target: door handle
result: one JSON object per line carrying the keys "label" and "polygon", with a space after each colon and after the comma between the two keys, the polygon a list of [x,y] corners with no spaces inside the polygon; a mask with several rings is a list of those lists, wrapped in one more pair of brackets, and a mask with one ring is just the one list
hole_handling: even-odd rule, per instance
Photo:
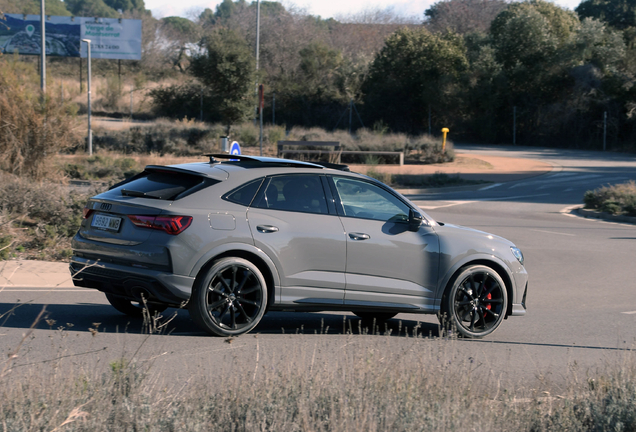
{"label": "door handle", "polygon": [[264,233],[272,233],[277,232],[279,231],[278,227],[273,226],[269,225],[258,225],[257,228],[258,231]]}
{"label": "door handle", "polygon": [[368,234],[362,233],[348,233],[349,237],[354,240],[365,240],[370,239],[370,236]]}

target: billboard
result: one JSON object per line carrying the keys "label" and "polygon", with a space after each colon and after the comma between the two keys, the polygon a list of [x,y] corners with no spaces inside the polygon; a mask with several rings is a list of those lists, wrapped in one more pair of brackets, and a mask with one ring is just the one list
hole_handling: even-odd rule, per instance
{"label": "billboard", "polygon": [[[141,60],[141,20],[109,18],[98,18],[47,16],[45,25],[46,45],[46,56],[87,57],[87,45],[80,43],[81,39],[91,39],[91,56],[95,58],[108,59]],[[25,55],[41,55],[41,46],[40,15],[5,14],[5,20],[0,27],[0,52],[8,54],[16,52]]]}

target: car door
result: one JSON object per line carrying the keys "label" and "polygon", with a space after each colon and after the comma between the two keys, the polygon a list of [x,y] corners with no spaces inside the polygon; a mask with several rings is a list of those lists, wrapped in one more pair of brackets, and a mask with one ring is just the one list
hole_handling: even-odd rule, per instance
{"label": "car door", "polygon": [[343,226],[332,202],[328,205],[324,186],[326,182],[322,176],[311,174],[299,174],[295,175],[278,175],[267,178],[247,214],[255,245],[267,253],[277,266],[281,281],[281,304],[312,304],[316,303],[343,304],[345,280],[346,243]]}
{"label": "car door", "polygon": [[434,300],[438,275],[439,253],[438,237],[429,224],[423,224],[415,231],[409,231],[409,212],[411,208],[405,201],[389,189],[367,180],[348,177],[333,176],[331,184],[346,235],[347,247],[345,276],[346,281],[345,304],[349,305],[394,307],[402,309],[435,309]]}

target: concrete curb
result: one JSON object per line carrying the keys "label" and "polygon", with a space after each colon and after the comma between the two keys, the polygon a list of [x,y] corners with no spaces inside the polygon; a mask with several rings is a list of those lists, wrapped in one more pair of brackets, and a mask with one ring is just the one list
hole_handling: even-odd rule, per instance
{"label": "concrete curb", "polygon": [[636,224],[636,217],[621,215],[614,215],[610,213],[598,211],[591,209],[579,208],[573,210],[579,215],[586,218],[592,218],[601,219],[606,221],[626,223],[632,224]]}

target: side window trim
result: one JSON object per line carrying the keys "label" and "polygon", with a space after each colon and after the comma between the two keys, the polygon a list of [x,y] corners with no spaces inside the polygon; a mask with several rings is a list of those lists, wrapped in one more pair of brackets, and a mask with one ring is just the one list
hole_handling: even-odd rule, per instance
{"label": "side window trim", "polygon": [[[287,173],[283,174],[273,174],[266,176],[260,188],[252,202],[250,207],[268,210],[283,211],[301,213],[331,215],[336,213],[331,210],[329,204],[329,196],[330,192],[325,188],[324,179],[324,175],[319,175],[311,173],[298,173],[290,174]],[[278,208],[268,208],[270,207],[260,205],[267,190],[272,181],[278,177],[292,177],[294,176],[308,176],[316,178],[318,181],[323,193],[324,203],[327,209],[327,213]]]}
{"label": "side window trim", "polygon": [[[334,175],[329,175],[329,183],[332,193],[334,196],[334,200],[339,216],[344,217],[353,217],[351,216],[346,216],[342,202],[342,200],[338,192],[337,187],[335,183],[334,177],[348,179],[351,177]],[[354,178],[354,180],[370,184],[379,188],[383,190],[391,195],[408,208],[418,213],[421,213],[419,209],[412,207],[407,201],[403,200],[400,196],[395,194],[390,188],[388,188],[383,184],[378,182],[378,183],[362,178],[358,178]],[[398,221],[401,223],[403,221]]]}
{"label": "side window trim", "polygon": [[263,187],[263,182],[266,178],[262,177],[247,182],[240,186],[233,189],[222,196],[221,198],[226,201],[241,205],[245,205],[245,204],[229,199],[230,196],[240,189],[247,186],[249,184],[255,182],[260,181],[259,187],[246,207],[250,207],[254,203],[256,199],[259,195]]}

